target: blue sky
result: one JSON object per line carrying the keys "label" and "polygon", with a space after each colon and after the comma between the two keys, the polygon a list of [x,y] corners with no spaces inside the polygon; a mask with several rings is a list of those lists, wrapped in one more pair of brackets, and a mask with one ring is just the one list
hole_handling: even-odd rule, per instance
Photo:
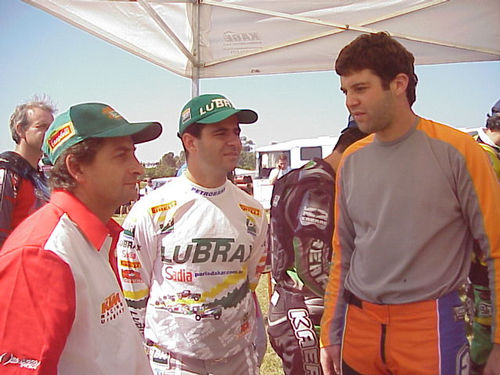
{"label": "blue sky", "polygon": [[[144,161],[158,161],[164,153],[171,151],[177,154],[182,148],[176,135],[179,112],[192,93],[190,80],[171,73],[80,30],[19,0],[0,0],[0,150],[13,149],[8,123],[10,116],[16,105],[30,98],[35,94],[48,94],[61,112],[77,102],[99,101],[109,104],[130,121],[159,121],[165,126],[162,136],[153,142],[138,146],[137,156]],[[255,124],[242,127],[242,132],[260,147],[276,141],[336,134],[346,125],[347,114],[337,75],[332,72],[304,73],[201,80],[200,93],[218,92],[226,95],[238,108],[252,108],[259,113],[259,121]],[[414,110],[419,115],[457,127],[471,127],[482,126],[493,103],[500,98],[498,83],[500,76],[500,62],[450,64],[417,67],[419,82]]]}

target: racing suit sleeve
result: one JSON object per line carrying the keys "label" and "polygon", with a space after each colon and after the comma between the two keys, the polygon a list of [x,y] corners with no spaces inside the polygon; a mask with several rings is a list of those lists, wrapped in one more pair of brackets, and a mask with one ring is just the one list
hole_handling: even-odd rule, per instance
{"label": "racing suit sleeve", "polygon": [[332,243],[333,250],[329,277],[324,299],[324,311],[321,322],[321,335],[320,342],[322,347],[328,346],[341,343],[341,339],[344,321],[344,316],[346,308],[346,302],[344,298],[344,281],[350,265],[350,261],[354,248],[354,229],[347,213],[342,182],[342,161],[337,173],[334,215],[335,228]]}
{"label": "racing suit sleeve", "polygon": [[249,259],[248,266],[248,277],[251,291],[255,291],[256,288],[259,281],[260,276],[264,271],[266,267],[266,262],[268,254],[267,238],[268,236],[268,224],[266,215],[264,210],[260,210],[261,214],[259,225],[259,230],[254,241],[252,253]]}
{"label": "racing suit sleeve", "polygon": [[2,329],[0,333],[0,372],[5,375],[12,374],[26,374],[49,375],[56,374],[59,360],[75,318],[75,283],[69,266],[55,254],[49,251],[26,247],[20,251],[9,251],[0,256],[0,325]]}
{"label": "racing suit sleeve", "polygon": [[117,257],[119,274],[125,298],[134,322],[141,333],[144,335],[146,309],[149,296],[154,262],[156,258],[158,249],[157,238],[155,234],[155,227],[148,209],[143,200],[136,203],[130,212],[123,224],[124,230],[121,232],[117,247]]}
{"label": "racing suit sleeve", "polygon": [[306,287],[319,297],[323,297],[328,278],[330,265],[333,225],[333,202],[334,188],[333,178],[331,178],[329,186],[323,181],[324,185],[308,188],[298,200],[294,200],[293,204],[287,204],[286,209],[291,212],[285,216],[294,222],[288,222],[293,234],[293,248],[295,255],[295,267],[297,274]]}
{"label": "racing suit sleeve", "polygon": [[0,249],[3,245],[3,244],[10,233],[12,229],[11,228],[14,207],[16,194],[16,188],[15,184],[16,176],[10,169],[0,168]]}

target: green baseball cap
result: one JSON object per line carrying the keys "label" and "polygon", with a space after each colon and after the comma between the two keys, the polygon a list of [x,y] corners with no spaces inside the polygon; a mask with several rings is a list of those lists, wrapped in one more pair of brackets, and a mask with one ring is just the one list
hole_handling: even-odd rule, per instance
{"label": "green baseball cap", "polygon": [[83,103],[72,106],[65,112],[57,116],[46,132],[43,144],[42,149],[53,165],[64,150],[88,138],[109,138],[127,136],[131,136],[134,143],[140,143],[152,140],[158,137],[162,131],[162,125],[158,122],[152,122],[130,123],[112,108],[106,104],[98,103]]}
{"label": "green baseball cap", "polygon": [[225,97],[219,94],[203,94],[192,99],[182,108],[179,124],[179,129],[178,136],[181,136],[189,126],[196,123],[201,124],[210,124],[222,121],[231,116],[236,114],[239,123],[248,124],[255,123],[259,117],[255,111],[248,109],[235,109],[231,102]]}

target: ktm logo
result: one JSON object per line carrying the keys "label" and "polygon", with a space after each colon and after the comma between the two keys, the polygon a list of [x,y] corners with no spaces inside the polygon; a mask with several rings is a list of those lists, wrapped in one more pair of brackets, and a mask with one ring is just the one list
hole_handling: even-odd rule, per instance
{"label": "ktm logo", "polygon": [[111,310],[114,306],[118,305],[121,301],[119,293],[113,293],[113,294],[107,297],[106,297],[105,301],[101,304],[101,313],[105,313],[107,311]]}

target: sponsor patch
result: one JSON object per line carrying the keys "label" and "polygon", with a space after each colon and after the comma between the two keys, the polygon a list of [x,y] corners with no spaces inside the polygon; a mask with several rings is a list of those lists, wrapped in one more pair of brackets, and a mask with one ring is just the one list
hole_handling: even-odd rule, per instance
{"label": "sponsor patch", "polygon": [[257,208],[252,207],[244,205],[245,204],[239,204],[239,206],[244,212],[248,212],[256,216],[261,216],[261,210]]}
{"label": "sponsor patch", "polygon": [[304,360],[303,366],[306,374],[320,374],[320,355],[318,347],[318,339],[314,330],[314,326],[310,318],[307,310],[299,308],[297,309],[288,309],[288,319],[291,325],[299,346],[302,353],[302,357]]}
{"label": "sponsor patch", "polygon": [[247,215],[246,219],[246,223],[247,233],[248,233],[253,236],[256,236],[257,229],[257,225],[255,219],[251,216]]}
{"label": "sponsor patch", "polygon": [[132,227],[128,229],[126,228],[124,229],[123,234],[125,236],[129,237],[130,239],[134,239],[135,235],[135,226],[132,226]]}
{"label": "sponsor patch", "polygon": [[174,231],[174,227],[175,221],[173,217],[168,221],[168,222],[163,225],[160,225],[161,231],[160,229],[160,233],[165,234],[169,234],[173,232]]}
{"label": "sponsor patch", "polygon": [[322,209],[315,207],[304,207],[300,215],[300,221],[301,225],[305,226],[312,225],[316,226],[319,230],[325,230],[327,225],[329,216],[328,212]]}
{"label": "sponsor patch", "polygon": [[134,249],[137,247],[134,245],[134,241],[128,240],[124,237],[123,237],[119,243],[119,246],[130,249]]}
{"label": "sponsor patch", "polygon": [[116,111],[109,107],[105,107],[102,109],[102,113],[106,116],[111,119],[122,119],[122,116],[116,112]]}
{"label": "sponsor patch", "polygon": [[159,212],[162,212],[170,210],[171,208],[177,205],[177,202],[175,201],[171,201],[171,202],[164,204],[158,205],[153,207],[152,206],[150,210],[152,214],[155,214]]}
{"label": "sponsor patch", "polygon": [[121,253],[122,257],[127,259],[128,260],[132,260],[137,259],[137,254],[134,252],[130,252],[126,250],[122,250]]}
{"label": "sponsor patch", "polygon": [[143,281],[140,272],[130,269],[122,269],[121,271],[121,275],[124,282],[129,283],[142,283]]}
{"label": "sponsor patch", "polygon": [[74,127],[71,121],[64,124],[60,127],[52,132],[48,139],[48,145],[50,150],[53,151],[59,147],[63,143],[68,139],[72,137],[75,133]]}
{"label": "sponsor patch", "polygon": [[166,280],[174,281],[176,282],[180,282],[191,283],[193,280],[193,273],[184,269],[176,269],[172,266],[168,266],[164,268],[164,276]]}
{"label": "sponsor patch", "polygon": [[14,354],[6,352],[7,353],[0,354],[0,365],[4,366],[11,365],[15,365],[21,367],[19,368],[24,368],[32,370],[36,370],[39,366],[41,362],[39,360],[23,358],[19,358],[14,355]]}
{"label": "sponsor patch", "polygon": [[160,248],[161,262],[169,264],[183,264],[187,262],[195,263],[201,263],[210,262],[214,263],[237,262],[243,263],[247,259],[251,252],[251,245],[243,243],[237,244],[234,243],[234,238],[194,238],[191,243],[187,243],[183,242],[182,244],[169,246],[169,250],[163,246]]}
{"label": "sponsor patch", "polygon": [[463,321],[465,320],[466,312],[466,307],[462,305],[460,306],[453,307],[454,316],[454,320],[457,321]]}
{"label": "sponsor patch", "polygon": [[137,261],[124,260],[120,260],[120,265],[124,267],[133,268],[141,268],[141,263]]}
{"label": "sponsor patch", "polygon": [[234,108],[232,104],[229,100],[221,98],[215,98],[217,99],[212,99],[210,103],[205,105],[204,107],[200,107],[199,109],[200,115],[203,115],[214,110],[215,109],[226,107],[230,108]]}
{"label": "sponsor patch", "polygon": [[190,120],[191,120],[191,113],[190,108],[186,108],[182,113],[181,115],[182,123],[184,123]]}
{"label": "sponsor patch", "polygon": [[109,321],[116,319],[118,315],[124,312],[125,306],[123,302],[119,293],[116,292],[105,298],[104,302],[101,305],[101,325]]}
{"label": "sponsor patch", "polygon": [[143,290],[134,291],[130,291],[124,290],[123,293],[126,299],[131,300],[139,300],[148,296],[149,296],[149,289],[141,289]]}
{"label": "sponsor patch", "polygon": [[205,191],[193,186],[191,187],[191,191],[192,191],[197,194],[206,197],[211,197],[216,196],[221,194],[225,191],[225,187],[222,187],[221,189],[214,191]]}

